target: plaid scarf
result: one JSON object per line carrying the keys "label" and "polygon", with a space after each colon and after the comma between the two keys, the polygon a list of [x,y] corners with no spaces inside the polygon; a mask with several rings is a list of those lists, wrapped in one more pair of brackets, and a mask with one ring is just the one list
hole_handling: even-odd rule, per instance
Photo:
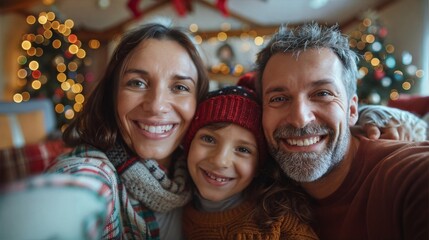
{"label": "plaid scarf", "polygon": [[136,156],[130,156],[124,146],[120,144],[116,144],[114,148],[106,153],[106,154],[115,167],[128,193],[140,203],[140,216],[143,221],[139,224],[144,225],[147,230],[147,239],[159,239],[159,227],[153,212],[167,212],[175,208],[184,206],[189,201],[191,196],[190,191],[186,184],[188,177],[186,169],[186,163],[184,157],[173,162],[174,166],[173,179],[168,178],[166,171],[158,164],[156,160],[148,159],[143,160]]}

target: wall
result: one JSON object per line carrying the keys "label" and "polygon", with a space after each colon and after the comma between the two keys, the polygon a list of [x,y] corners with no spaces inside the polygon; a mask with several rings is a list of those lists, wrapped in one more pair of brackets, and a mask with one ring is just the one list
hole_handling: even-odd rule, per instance
{"label": "wall", "polygon": [[21,36],[27,29],[27,25],[24,17],[20,15],[10,14],[1,14],[0,17],[0,84],[0,100],[9,100],[13,97],[11,92],[15,87],[16,80],[17,78],[16,73],[18,69],[18,65],[16,60],[20,53],[19,45],[21,41]]}
{"label": "wall", "polygon": [[[386,43],[392,43],[395,47],[395,53],[396,59],[401,59],[402,52],[406,51],[410,52],[413,57],[412,64],[424,71],[424,75],[420,82],[412,88],[414,94],[429,95],[429,11],[428,0],[399,0],[378,13],[380,18],[388,30],[388,33],[386,37]],[[347,32],[354,30],[357,26],[356,25],[344,30]]]}
{"label": "wall", "polygon": [[[389,31],[387,39],[396,47],[396,53],[399,58],[403,50],[409,51],[413,57],[413,64],[419,68],[423,69],[425,74],[420,84],[418,92],[425,95],[429,95],[429,27],[428,0],[399,0],[379,13]],[[15,60],[21,52],[20,47],[20,36],[27,31],[24,17],[19,15],[9,14],[0,14],[0,100],[10,100],[12,95],[11,90],[14,86],[18,65]],[[97,69],[102,69],[101,62],[97,65]],[[231,45],[237,45],[233,41]],[[103,58],[105,62],[106,52]]]}
{"label": "wall", "polygon": [[389,37],[396,48],[396,54],[399,58],[404,50],[411,53],[413,57],[413,64],[424,71],[424,76],[419,86],[415,87],[419,89],[418,93],[425,95],[429,95],[429,4],[429,0],[403,0],[389,7],[382,12],[381,11],[380,17],[386,20],[386,26],[389,30]]}

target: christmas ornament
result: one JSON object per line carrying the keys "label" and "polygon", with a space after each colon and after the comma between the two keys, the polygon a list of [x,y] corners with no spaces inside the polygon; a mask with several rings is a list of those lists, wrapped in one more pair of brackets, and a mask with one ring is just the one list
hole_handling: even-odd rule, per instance
{"label": "christmas ornament", "polygon": [[221,12],[223,16],[228,16],[229,14],[229,12],[226,6],[226,0],[218,0],[216,4],[217,7]]}
{"label": "christmas ornament", "polygon": [[180,17],[181,16],[185,16],[187,13],[192,11],[191,2],[191,0],[172,0],[174,6],[176,10]]}
{"label": "christmas ornament", "polygon": [[140,0],[128,0],[127,6],[131,11],[133,14],[134,18],[139,18],[142,14],[142,13],[138,8],[138,6],[140,2]]}
{"label": "christmas ornament", "polygon": [[379,104],[381,100],[381,99],[380,95],[376,92],[373,92],[368,96],[367,101],[368,99],[368,103],[373,104]]}

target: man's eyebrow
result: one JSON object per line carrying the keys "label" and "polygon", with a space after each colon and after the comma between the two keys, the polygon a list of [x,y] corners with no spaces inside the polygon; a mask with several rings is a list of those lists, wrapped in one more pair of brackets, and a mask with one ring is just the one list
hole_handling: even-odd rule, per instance
{"label": "man's eyebrow", "polygon": [[330,84],[330,85],[334,83],[335,82],[331,79],[327,78],[328,79],[322,79],[312,82],[311,85],[316,85],[314,86],[323,85]]}
{"label": "man's eyebrow", "polygon": [[[326,78],[328,79],[321,79],[310,83],[310,86],[315,87],[325,85],[330,85],[335,86],[336,90],[337,88],[337,87],[332,79]],[[275,93],[287,91],[288,89],[287,87],[281,86],[275,86],[267,88],[264,92],[266,94]]]}
{"label": "man's eyebrow", "polygon": [[287,90],[287,88],[278,86],[273,86],[275,87],[270,87],[263,92],[266,94],[274,93],[277,92],[282,92],[286,90]]}
{"label": "man's eyebrow", "polygon": [[326,79],[322,79],[312,82],[311,85],[312,87],[316,87],[325,85],[329,85],[334,87],[336,91],[337,90],[338,92],[338,88],[337,84],[335,84],[333,79],[327,78]]}

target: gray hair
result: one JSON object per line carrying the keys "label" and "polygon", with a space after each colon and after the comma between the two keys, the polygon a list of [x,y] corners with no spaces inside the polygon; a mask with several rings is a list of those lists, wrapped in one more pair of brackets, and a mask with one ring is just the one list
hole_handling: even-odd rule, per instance
{"label": "gray hair", "polygon": [[320,25],[314,22],[307,23],[295,28],[290,28],[286,25],[281,25],[279,29],[272,37],[268,44],[258,53],[256,63],[257,83],[257,89],[259,93],[261,93],[262,83],[262,76],[267,63],[272,56],[278,53],[292,53],[297,56],[303,51],[310,49],[318,49],[327,48],[337,55],[343,65],[343,81],[349,100],[356,92],[356,81],[358,78],[358,72],[357,68],[358,56],[354,51],[350,49],[348,38],[346,35],[341,34],[337,24],[330,27]]}

